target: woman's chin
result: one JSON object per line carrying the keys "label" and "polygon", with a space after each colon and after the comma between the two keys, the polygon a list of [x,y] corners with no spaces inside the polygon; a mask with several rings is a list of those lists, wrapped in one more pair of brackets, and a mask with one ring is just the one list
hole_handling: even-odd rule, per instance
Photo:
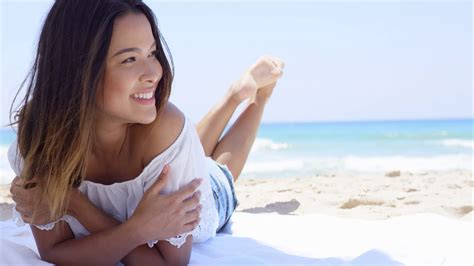
{"label": "woman's chin", "polygon": [[137,117],[136,123],[143,124],[149,124],[153,122],[154,120],[155,122],[156,117],[156,113],[155,113],[152,115],[145,116],[138,118]]}
{"label": "woman's chin", "polygon": [[145,120],[138,123],[145,124],[150,124],[156,120],[154,119],[147,119],[149,120]]}

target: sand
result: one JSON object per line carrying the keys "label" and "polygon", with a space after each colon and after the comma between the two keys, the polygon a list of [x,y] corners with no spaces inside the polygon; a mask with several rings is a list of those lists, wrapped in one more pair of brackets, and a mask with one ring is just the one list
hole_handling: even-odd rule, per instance
{"label": "sand", "polygon": [[[280,179],[239,179],[236,184],[236,193],[239,200],[238,212],[259,213],[268,213],[272,212],[285,215],[320,214],[325,214],[333,216],[367,219],[385,219],[396,216],[419,213],[434,213],[454,218],[472,219],[474,182],[471,171],[458,170],[439,172],[435,171],[415,173],[395,171],[377,174],[353,175],[346,173],[335,173],[328,175],[308,177],[303,178],[299,177]],[[9,190],[9,185],[0,185],[0,220],[5,220],[11,218],[12,199]]]}
{"label": "sand", "polygon": [[280,214],[295,215],[315,213],[344,217],[367,219],[384,219],[396,216],[419,213],[434,213],[455,218],[466,217],[473,209],[472,199],[474,183],[471,171],[459,171],[410,173],[395,171],[381,174],[355,175],[336,173],[325,176],[316,176],[309,178],[302,178],[251,180],[238,180],[236,190],[240,203],[236,211],[257,213],[268,212],[276,212]]}

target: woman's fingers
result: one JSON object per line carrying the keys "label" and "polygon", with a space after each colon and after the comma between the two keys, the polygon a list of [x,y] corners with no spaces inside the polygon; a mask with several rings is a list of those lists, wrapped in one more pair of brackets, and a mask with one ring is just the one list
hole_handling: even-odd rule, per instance
{"label": "woman's fingers", "polygon": [[202,207],[199,207],[194,210],[186,213],[185,217],[183,218],[184,224],[186,224],[194,222],[199,220],[200,218]]}
{"label": "woman's fingers", "polygon": [[20,205],[16,205],[15,208],[16,211],[23,215],[23,214],[29,216],[31,216],[32,212],[32,211]]}
{"label": "woman's fingers", "polygon": [[24,180],[17,176],[13,180],[10,187],[10,193],[18,198],[28,200],[32,200],[37,192],[38,191],[37,186],[37,178],[34,178],[27,182],[24,181]]}
{"label": "woman's fingers", "polygon": [[23,181],[20,177],[16,176],[12,181],[10,188],[10,193],[13,195],[17,194],[20,189],[21,191],[22,183],[23,185]]}
{"label": "woman's fingers", "polygon": [[190,223],[188,223],[183,226],[183,230],[181,231],[185,232],[189,232],[193,230],[199,225],[200,219],[199,217],[199,219],[194,221]]}
{"label": "woman's fingers", "polygon": [[11,187],[10,188],[10,192],[12,195],[12,199],[16,202],[14,203],[22,202],[25,204],[32,204],[35,198],[36,193],[38,192],[37,188],[30,189],[26,189],[21,186],[12,183]]}
{"label": "woman's fingers", "polygon": [[198,178],[199,179],[194,179],[193,181],[176,192],[174,195],[179,201],[180,202],[181,202],[193,196],[194,192],[195,192],[202,182],[202,179]]}
{"label": "woman's fingers", "polygon": [[152,193],[156,195],[159,194],[164,187],[167,181],[167,175],[169,170],[169,166],[167,165],[165,165],[160,175],[155,182],[151,187],[149,190]]}
{"label": "woman's fingers", "polygon": [[20,200],[18,201],[17,202],[14,198],[16,209],[20,211],[18,212],[32,212],[33,209],[31,205],[33,204],[25,204],[25,202]]}
{"label": "woman's fingers", "polygon": [[[32,223],[32,217],[34,205],[35,196],[38,190],[35,186],[36,186],[36,182],[31,182],[25,185],[25,181],[18,176],[14,178],[10,187],[10,191],[12,195],[12,198],[15,203],[15,210],[20,213],[22,218],[25,223]],[[34,188],[29,189],[23,187],[31,187],[30,183],[35,183]]]}
{"label": "woman's fingers", "polygon": [[36,187],[37,185],[37,183],[35,182],[29,182],[27,183],[26,183],[23,185],[24,189],[31,189]]}
{"label": "woman's fingers", "polygon": [[186,213],[193,210],[197,208],[200,202],[201,193],[200,191],[196,191],[192,197],[188,199],[183,202],[182,210]]}
{"label": "woman's fingers", "polygon": [[[15,208],[20,214],[24,222],[29,223],[39,224],[43,224],[48,223],[50,218],[49,207],[44,200],[41,200],[38,193],[41,193],[39,186],[36,186],[37,182],[34,182],[38,180],[35,178],[29,181],[30,187],[27,183],[26,186],[24,181],[17,177],[13,181],[10,190],[12,198],[15,203]],[[34,184],[32,188],[31,184]]]}
{"label": "woman's fingers", "polygon": [[12,185],[21,186],[23,182],[23,180],[18,176],[16,176],[12,181]]}
{"label": "woman's fingers", "polygon": [[19,201],[28,201],[30,197],[29,194],[29,192],[24,189],[20,187],[18,187],[10,190],[10,191],[15,202],[18,200]]}
{"label": "woman's fingers", "polygon": [[33,177],[31,180],[27,181],[26,181],[21,178],[17,176],[13,179],[11,187],[19,187],[24,189],[28,189],[35,188],[37,185],[38,181],[39,181],[37,177]]}
{"label": "woman's fingers", "polygon": [[21,215],[23,222],[30,224],[31,224],[31,217],[24,214],[21,214]]}

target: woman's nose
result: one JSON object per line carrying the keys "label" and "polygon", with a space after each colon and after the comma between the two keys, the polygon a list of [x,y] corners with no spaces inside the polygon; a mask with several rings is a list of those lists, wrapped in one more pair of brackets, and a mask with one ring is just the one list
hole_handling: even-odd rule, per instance
{"label": "woman's nose", "polygon": [[140,82],[147,83],[156,83],[161,78],[162,74],[162,69],[160,64],[156,62],[152,63],[144,64],[144,68],[142,74],[140,78]]}

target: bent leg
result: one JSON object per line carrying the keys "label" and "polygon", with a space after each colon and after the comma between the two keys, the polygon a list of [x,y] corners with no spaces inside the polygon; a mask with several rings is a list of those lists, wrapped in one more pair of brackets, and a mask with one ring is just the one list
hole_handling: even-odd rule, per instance
{"label": "bent leg", "polygon": [[240,78],[240,79],[233,83],[227,93],[223,100],[210,110],[206,115],[196,126],[197,131],[204,149],[206,156],[211,157],[217,145],[219,139],[230,119],[238,106],[245,100],[251,97],[255,97],[257,89],[257,84],[249,72],[245,72]]}
{"label": "bent leg", "polygon": [[226,164],[234,177],[234,182],[238,179],[247,159],[252,146],[255,140],[261,120],[265,106],[276,84],[274,83],[258,90],[254,98],[250,100],[246,108],[227,132],[217,145],[211,157],[220,164]]}
{"label": "bent leg", "polygon": [[232,95],[232,90],[230,90],[223,99],[215,106],[201,119],[196,126],[197,131],[204,149],[205,155],[210,157],[215,149],[218,141],[222,133],[236,109],[241,102]]}

